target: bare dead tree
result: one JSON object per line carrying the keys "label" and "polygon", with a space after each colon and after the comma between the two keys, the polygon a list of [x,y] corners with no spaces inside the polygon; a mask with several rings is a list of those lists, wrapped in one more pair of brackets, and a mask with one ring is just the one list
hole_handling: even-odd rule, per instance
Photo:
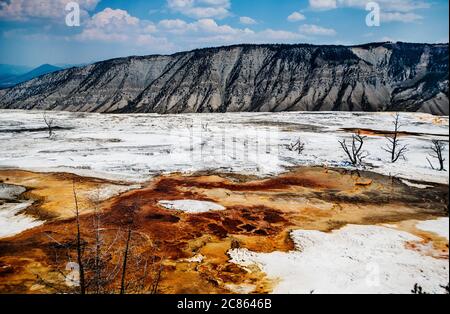
{"label": "bare dead tree", "polygon": [[428,294],[428,293],[424,291],[422,287],[417,283],[414,286],[414,287],[411,291],[412,294]]}
{"label": "bare dead tree", "polygon": [[[68,250],[67,255],[69,262],[66,266],[66,270],[77,273],[76,279],[70,276],[66,276],[59,268],[56,272],[61,275],[66,281],[71,283],[71,285],[78,286],[78,294],[86,294],[85,267],[83,256],[84,244],[82,239],[81,228],[80,212],[78,198],[75,186],[75,180],[72,180],[72,190],[74,201],[75,210],[74,211],[76,227],[76,236],[75,240],[76,254],[76,263],[71,262],[70,249],[74,244],[72,242],[66,245],[59,242],[51,236],[46,235],[61,247]],[[39,283],[50,289],[57,291],[57,293],[73,293],[72,289],[68,289],[57,283],[53,283],[46,280],[37,274],[36,275]],[[57,253],[55,251],[55,263],[59,264]],[[71,266],[67,268],[70,264]]]}
{"label": "bare dead tree", "polygon": [[75,187],[75,180],[73,180],[72,183],[73,193],[75,205],[76,221],[77,234],[76,237],[77,262],[79,267],[79,273],[80,277],[79,282],[80,290],[80,294],[86,294],[85,276],[83,260],[83,251],[81,238],[80,221],[80,214],[79,210],[78,199]]}
{"label": "bare dead tree", "polygon": [[443,141],[435,140],[433,140],[432,143],[431,150],[434,152],[429,154],[429,156],[433,158],[438,160],[439,164],[439,166],[435,168],[429,158],[427,156],[427,160],[429,164],[433,170],[442,171],[446,171],[444,163],[446,159],[444,157],[445,145]]}
{"label": "bare dead tree", "polygon": [[156,273],[153,279],[151,291],[151,294],[158,294],[159,282],[160,284],[163,268],[162,261],[158,266],[156,270]]}
{"label": "bare dead tree", "polygon": [[368,152],[363,150],[364,142],[364,141],[367,137],[363,136],[359,133],[357,134],[352,135],[352,143],[350,149],[348,146],[345,139],[339,142],[341,146],[341,147],[346,154],[350,161],[352,165],[356,167],[364,164],[364,159],[368,157],[369,156]]}
{"label": "bare dead tree", "polygon": [[48,131],[48,138],[51,138],[53,135],[53,131],[54,119],[49,119],[46,113],[43,114],[44,123],[46,124]]}
{"label": "bare dead tree", "polygon": [[101,262],[102,246],[102,239],[100,229],[101,222],[101,218],[100,211],[98,207],[99,199],[99,192],[97,189],[97,198],[95,204],[95,208],[94,219],[93,223],[95,232],[95,246],[94,275],[95,293],[100,295],[102,284],[102,272],[103,266]]}
{"label": "bare dead tree", "polygon": [[125,294],[126,289],[125,285],[126,279],[127,265],[128,259],[129,249],[131,238],[131,224],[128,229],[127,236],[126,245],[125,245],[122,269],[121,285],[120,290],[120,294]]}
{"label": "bare dead tree", "polygon": [[[95,202],[95,210],[92,216],[92,229],[89,223],[82,223],[79,198],[76,189],[75,180],[73,180],[72,187],[75,206],[74,213],[75,218],[76,238],[70,242],[59,241],[48,234],[47,235],[55,244],[54,262],[56,266],[54,273],[64,279],[50,281],[43,278],[40,274],[36,274],[37,283],[56,293],[74,294],[156,293],[163,269],[162,262],[156,247],[147,234],[138,232],[135,228],[134,221],[136,211],[139,209],[137,204],[128,207],[124,220],[128,227],[125,237],[121,228],[102,226],[102,212],[98,205],[100,201]],[[59,254],[60,250],[67,251],[67,257]],[[68,264],[75,266],[68,270]],[[61,268],[62,264],[66,264],[66,268]],[[149,252],[148,247],[154,250]],[[70,274],[64,273],[70,270]]]}
{"label": "bare dead tree", "polygon": [[287,147],[288,150],[294,152],[294,151],[298,153],[300,155],[302,154],[305,148],[305,144],[300,138],[294,143],[288,144]]}
{"label": "bare dead tree", "polygon": [[136,269],[140,269],[142,273],[142,275],[137,277],[137,279],[132,283],[127,285],[127,291],[129,291],[131,286],[131,291],[141,291],[139,292],[145,291],[147,278],[148,280],[149,259],[145,258],[142,258],[141,254],[136,256],[135,267]]}
{"label": "bare dead tree", "polygon": [[393,123],[394,127],[394,131],[393,131],[392,135],[385,136],[389,143],[384,147],[381,148],[390,154],[390,158],[392,163],[396,162],[401,158],[406,160],[406,153],[408,150],[407,145],[401,145],[399,138],[400,129],[402,125],[400,123],[400,114],[396,112],[395,118]]}

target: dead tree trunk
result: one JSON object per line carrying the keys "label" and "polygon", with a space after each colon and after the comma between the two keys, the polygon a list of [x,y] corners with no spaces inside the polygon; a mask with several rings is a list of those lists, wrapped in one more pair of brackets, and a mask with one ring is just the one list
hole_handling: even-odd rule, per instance
{"label": "dead tree trunk", "polygon": [[350,161],[353,166],[359,166],[363,164],[363,160],[368,156],[367,152],[362,150],[366,137],[362,136],[359,133],[355,135],[352,135],[352,144],[350,149],[347,145],[346,140],[340,141],[339,142],[341,146],[341,147],[348,157]]}
{"label": "dead tree trunk", "polygon": [[427,160],[433,170],[444,171],[446,171],[445,166],[444,164],[445,160],[443,153],[445,150],[445,145],[442,141],[436,140],[432,140],[433,145],[430,149],[434,152],[428,155],[431,157],[437,159],[439,163],[439,167],[435,168],[427,156]]}
{"label": "dead tree trunk", "polygon": [[382,149],[390,154],[390,158],[392,163],[398,162],[397,161],[401,158],[406,159],[407,145],[402,145],[400,144],[399,135],[401,126],[400,121],[400,117],[399,113],[397,113],[394,120],[393,125],[394,123],[394,131],[392,135],[386,137],[388,141],[388,142],[387,146],[382,148]]}
{"label": "dead tree trunk", "polygon": [[161,280],[161,277],[163,269],[162,261],[161,261],[156,272],[155,279],[154,277],[151,290],[151,294],[157,294],[158,292],[159,284]]}
{"label": "dead tree trunk", "polygon": [[126,280],[127,262],[128,258],[129,248],[131,237],[131,225],[128,229],[126,244],[124,252],[124,256],[123,260],[122,271],[121,283],[120,294],[125,294],[126,290],[126,284],[125,286]]}
{"label": "dead tree trunk", "polygon": [[53,119],[49,119],[45,113],[44,112],[43,118],[48,130],[48,138],[51,138],[53,135],[53,127],[54,121]]}
{"label": "dead tree trunk", "polygon": [[77,234],[76,238],[77,258],[77,262],[79,266],[80,280],[80,294],[86,294],[85,276],[83,260],[83,252],[81,236],[80,223],[80,218],[78,200],[75,187],[75,181],[73,181],[73,192],[75,204],[76,216],[76,220]]}
{"label": "dead tree trunk", "polygon": [[94,227],[95,229],[95,254],[94,271],[95,290],[96,294],[100,294],[102,285],[101,282],[102,275],[101,250],[101,245],[100,224],[100,213],[98,212],[98,208],[96,208],[95,217]]}
{"label": "dead tree trunk", "polygon": [[294,143],[292,143],[287,145],[287,149],[290,151],[294,151],[298,153],[300,155],[302,154],[305,148],[305,144],[300,138]]}

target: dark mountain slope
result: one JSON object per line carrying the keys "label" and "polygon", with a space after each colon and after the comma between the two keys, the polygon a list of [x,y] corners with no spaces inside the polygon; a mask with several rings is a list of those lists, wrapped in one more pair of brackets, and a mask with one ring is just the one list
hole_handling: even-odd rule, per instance
{"label": "dark mountain slope", "polygon": [[448,44],[375,43],[358,46],[268,45],[240,45],[196,50],[167,56],[132,57],[109,60],[78,68],[74,68],[42,76],[10,89],[0,99],[0,108],[35,109],[128,113],[135,112],[179,113],[186,112],[285,111],[341,111],[417,111],[449,115],[448,90]]}

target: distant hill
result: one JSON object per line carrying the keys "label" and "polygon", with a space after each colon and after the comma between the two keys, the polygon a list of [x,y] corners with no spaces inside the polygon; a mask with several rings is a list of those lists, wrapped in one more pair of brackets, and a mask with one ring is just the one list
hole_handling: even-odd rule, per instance
{"label": "distant hill", "polygon": [[32,67],[14,65],[4,64],[0,64],[0,83],[7,80],[10,80],[18,76],[26,73],[32,70]]}
{"label": "distant hill", "polygon": [[32,70],[32,67],[16,65],[4,64],[0,64],[0,76],[13,75],[19,75],[23,74]]}
{"label": "distant hill", "polygon": [[40,76],[58,71],[64,68],[54,66],[49,64],[45,64],[31,70],[26,67],[7,65],[0,65],[0,88],[5,88],[12,87],[16,85],[27,81]]}
{"label": "distant hill", "polygon": [[314,45],[299,44],[293,45],[241,45],[202,49],[165,56],[157,55],[140,57],[136,56],[109,60],[56,72],[22,83],[0,93],[0,109],[40,109],[97,112],[134,113],[250,112],[309,111],[397,111],[426,112],[439,115],[449,115],[448,85],[449,81],[449,44],[385,43],[373,43],[358,46]]}

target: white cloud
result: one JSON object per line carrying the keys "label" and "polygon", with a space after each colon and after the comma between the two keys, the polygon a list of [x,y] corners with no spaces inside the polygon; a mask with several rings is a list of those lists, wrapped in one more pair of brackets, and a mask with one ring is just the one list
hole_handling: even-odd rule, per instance
{"label": "white cloud", "polygon": [[242,30],[236,29],[228,25],[219,25],[212,19],[202,19],[192,24],[194,30],[206,33],[225,34],[235,34],[241,31]]}
{"label": "white cloud", "polygon": [[320,10],[326,10],[333,9],[337,8],[337,0],[309,0],[310,7],[313,9]]}
{"label": "white cloud", "polygon": [[180,50],[187,50],[195,48],[222,45],[246,43],[295,43],[305,39],[304,35],[297,32],[291,32],[282,30],[266,29],[258,32],[248,28],[236,28],[229,25],[219,23],[212,19],[201,19],[191,23],[180,20],[165,20],[161,21],[157,24],[158,28],[158,34],[167,38]]}
{"label": "white cloud", "polygon": [[[141,54],[146,52],[153,53],[170,53],[204,47],[223,45],[247,43],[295,43],[307,37],[300,33],[274,29],[267,29],[260,31],[255,31],[247,27],[235,27],[221,23],[212,18],[202,18],[191,22],[181,19],[164,19],[154,23],[145,19],[140,19],[125,10],[107,8],[88,18],[87,22],[82,24],[77,34],[69,35],[61,35],[60,40],[64,40],[94,43],[108,43],[115,52]],[[179,7],[190,6],[195,0],[177,0]],[[216,5],[226,3],[222,0],[202,0],[204,4]],[[27,33],[25,29],[20,36],[24,37]],[[46,32],[42,31],[37,36],[44,36]],[[51,35],[56,39],[56,35]]]}
{"label": "white cloud", "polygon": [[231,4],[230,0],[167,0],[167,4],[170,9],[176,12],[180,13],[189,17],[198,19],[205,18],[217,18],[221,19],[229,15],[230,13]]}
{"label": "white cloud", "polygon": [[158,24],[158,31],[163,33],[166,32],[180,34],[185,34],[187,33],[200,35],[203,34],[234,34],[238,33],[242,31],[241,29],[234,28],[228,25],[219,25],[215,20],[211,19],[201,19],[197,21],[191,23],[178,19],[169,20],[161,20]]}
{"label": "white cloud", "polygon": [[[375,0],[380,6],[382,10],[387,11],[409,12],[421,9],[427,9],[431,7],[431,1],[413,0]],[[352,7],[358,7],[365,8],[367,1],[361,0],[339,0],[343,6]]]}
{"label": "white cloud", "polygon": [[220,7],[194,7],[187,11],[186,10],[186,15],[195,18],[206,18],[211,17],[222,18],[226,17],[229,13],[229,12],[226,8]]}
{"label": "white cloud", "polygon": [[240,17],[240,23],[247,25],[253,25],[257,24],[257,21],[250,17],[245,16],[241,16],[243,17]]}
{"label": "white cloud", "polygon": [[168,6],[173,9],[182,9],[192,7],[194,3],[194,0],[167,0]]}
{"label": "white cloud", "polygon": [[[423,17],[415,12],[417,10],[426,9],[431,7],[431,3],[423,0],[373,0],[380,5],[379,6],[382,11],[381,21],[386,23],[391,22],[397,22],[410,23],[419,21],[423,19]],[[340,8],[357,8],[363,10],[365,10],[368,0],[309,0],[310,8],[316,10],[330,10]]]}
{"label": "white cloud", "polygon": [[[72,0],[41,0],[37,1],[31,0],[12,0],[6,1],[2,0],[0,3],[0,18],[7,20],[24,21],[35,19],[49,19],[53,20],[60,19],[61,23],[64,23],[66,14],[65,5]],[[87,16],[89,11],[94,9],[101,0],[77,0],[77,2],[80,6],[82,16]]]}
{"label": "white cloud", "polygon": [[[273,42],[277,43],[296,42],[306,37],[299,33],[292,32],[281,30],[266,29],[260,32],[256,32],[248,28],[235,28],[229,25],[220,25],[213,19],[201,19],[191,23],[180,20],[163,20],[158,23],[158,29],[159,33],[168,33],[172,35],[171,39],[176,42],[183,42],[183,48],[192,44],[203,46],[209,46],[219,44],[254,43],[266,43]],[[179,37],[174,37],[179,35]]]}
{"label": "white cloud", "polygon": [[169,30],[186,30],[188,24],[184,21],[180,19],[164,19],[166,20],[161,20],[158,24],[159,27]]}
{"label": "white cloud", "polygon": [[[75,38],[80,41],[99,41],[127,45],[131,47],[152,45],[164,52],[171,52],[195,48],[199,45],[228,44],[242,39],[244,42],[247,36],[251,36],[255,33],[249,29],[234,28],[228,25],[219,25],[214,19],[208,18],[202,19],[189,23],[181,19],[164,19],[155,24],[147,20],[140,20],[139,18],[132,16],[125,10],[107,8],[93,16],[80,33]],[[217,1],[215,0],[204,0],[207,1]]]}
{"label": "white cloud", "polygon": [[156,25],[155,25],[152,23],[148,25],[144,28],[144,32],[147,33],[153,33],[157,32],[157,28]]}
{"label": "white cloud", "polygon": [[305,39],[305,36],[299,33],[280,30],[267,29],[259,32],[256,32],[247,28],[239,31],[233,34],[213,34],[201,36],[195,36],[189,44],[194,46],[186,46],[190,48],[206,47],[218,45],[240,44],[244,43],[251,44],[284,43],[297,43],[300,41]]}
{"label": "white cloud", "polygon": [[306,38],[304,35],[297,33],[282,30],[278,30],[268,29],[263,31],[258,34],[258,38],[264,39],[276,42],[289,42],[301,40]]}
{"label": "white cloud", "polygon": [[94,15],[89,23],[90,27],[94,26],[99,28],[112,27],[118,27],[116,28],[125,27],[131,25],[135,26],[139,24],[140,20],[138,18],[131,16],[126,10],[116,9],[107,8],[102,11]]}
{"label": "white cloud", "polygon": [[299,12],[294,12],[288,16],[287,19],[288,21],[293,22],[301,21],[306,19],[306,17],[302,14]]}
{"label": "white cloud", "polygon": [[[431,6],[430,2],[422,0],[375,0],[380,6],[382,10],[387,11],[405,12],[409,12],[420,9],[425,9]],[[366,5],[369,1],[367,0],[309,0],[310,8],[318,10],[326,10],[335,9],[341,7],[351,7],[365,9]]]}
{"label": "white cloud", "polygon": [[125,42],[129,40],[129,36],[126,34],[122,33],[118,33],[108,32],[101,29],[95,28],[87,28],[79,35],[76,38],[82,41],[92,41],[115,42]]}
{"label": "white cloud", "polygon": [[81,33],[75,36],[75,39],[82,41],[99,41],[120,44],[125,44],[131,46],[139,46],[154,45],[156,49],[164,50],[172,47],[168,40],[164,37],[156,37],[155,34],[158,30],[156,25],[148,21],[140,20],[139,18],[132,16],[125,10],[107,8],[92,17],[83,29]]}
{"label": "white cloud", "polygon": [[299,27],[300,34],[301,33],[306,35],[319,36],[332,36],[336,35],[336,31],[335,30],[331,28],[327,28],[312,24],[305,24]]}
{"label": "white cloud", "polygon": [[423,18],[422,16],[414,13],[410,13],[390,12],[383,12],[381,15],[381,21],[384,22],[400,22],[407,23],[416,22],[422,20]]}

